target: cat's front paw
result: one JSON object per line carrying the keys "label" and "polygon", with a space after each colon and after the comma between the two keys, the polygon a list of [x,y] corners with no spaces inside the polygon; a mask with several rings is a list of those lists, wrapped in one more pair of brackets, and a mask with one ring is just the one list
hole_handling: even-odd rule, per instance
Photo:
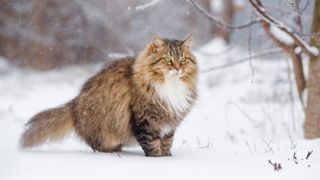
{"label": "cat's front paw", "polygon": [[169,151],[167,152],[162,152],[162,156],[172,156],[171,152]]}
{"label": "cat's front paw", "polygon": [[158,157],[162,156],[162,154],[158,152],[149,152],[145,153],[145,156],[150,157]]}

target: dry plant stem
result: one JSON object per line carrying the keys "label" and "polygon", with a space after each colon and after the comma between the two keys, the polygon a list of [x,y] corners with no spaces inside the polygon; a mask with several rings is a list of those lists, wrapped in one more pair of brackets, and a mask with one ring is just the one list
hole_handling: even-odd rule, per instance
{"label": "dry plant stem", "polygon": [[271,147],[269,143],[268,144],[266,140],[262,138],[263,141],[267,147],[267,149],[268,147],[267,152],[269,151],[273,153],[271,154],[274,154],[273,148]]}
{"label": "dry plant stem", "polygon": [[307,160],[313,152],[313,150],[309,151],[308,152],[306,158]]}
{"label": "dry plant stem", "polygon": [[250,151],[251,154],[253,154],[253,152],[251,147],[247,141],[246,139],[245,142],[247,146]]}
{"label": "dry plant stem", "polygon": [[298,164],[298,160],[296,156],[296,152],[294,152],[293,156],[293,160],[295,164]]}
{"label": "dry plant stem", "polygon": [[268,160],[269,164],[271,164],[276,172],[277,171],[278,171],[282,169],[281,163],[272,163],[272,161],[270,160]]}
{"label": "dry plant stem", "polygon": [[117,155],[120,159],[121,158],[121,154],[118,152],[117,151]]}

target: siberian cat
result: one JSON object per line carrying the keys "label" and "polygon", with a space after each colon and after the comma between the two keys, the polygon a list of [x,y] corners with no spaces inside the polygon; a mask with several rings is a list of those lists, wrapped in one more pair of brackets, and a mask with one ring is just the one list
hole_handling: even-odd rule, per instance
{"label": "siberian cat", "polygon": [[138,142],[144,151],[146,156],[169,156],[174,134],[177,127],[185,117],[196,100],[197,62],[195,56],[191,53],[190,49],[192,38],[190,37],[182,41],[178,40],[163,39],[159,36],[155,35],[145,49],[140,52],[136,58],[124,58],[103,69],[85,83],[79,95],[69,102],[62,106],[43,111],[31,118],[26,125],[26,131],[22,134],[21,141],[21,147],[26,148],[36,146],[48,141],[54,141],[62,139],[66,135],[73,130],[95,151],[105,152],[120,151],[122,146]]}

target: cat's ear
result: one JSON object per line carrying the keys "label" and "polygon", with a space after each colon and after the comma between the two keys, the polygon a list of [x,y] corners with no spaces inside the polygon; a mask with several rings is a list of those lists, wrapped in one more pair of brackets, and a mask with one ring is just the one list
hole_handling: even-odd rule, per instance
{"label": "cat's ear", "polygon": [[162,38],[158,35],[154,35],[152,38],[152,47],[155,49],[157,49],[164,46],[165,44]]}
{"label": "cat's ear", "polygon": [[193,39],[193,36],[191,35],[189,36],[185,39],[182,41],[182,45],[187,48],[191,48]]}

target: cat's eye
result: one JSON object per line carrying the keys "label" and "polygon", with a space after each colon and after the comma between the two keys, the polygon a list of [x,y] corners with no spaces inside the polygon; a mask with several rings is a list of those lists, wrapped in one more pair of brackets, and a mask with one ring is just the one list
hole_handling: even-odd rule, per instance
{"label": "cat's eye", "polygon": [[170,63],[172,63],[173,59],[172,57],[166,57],[164,58],[163,58],[165,62]]}
{"label": "cat's eye", "polygon": [[185,57],[181,57],[179,61],[182,63],[185,63],[187,60],[187,58]]}

